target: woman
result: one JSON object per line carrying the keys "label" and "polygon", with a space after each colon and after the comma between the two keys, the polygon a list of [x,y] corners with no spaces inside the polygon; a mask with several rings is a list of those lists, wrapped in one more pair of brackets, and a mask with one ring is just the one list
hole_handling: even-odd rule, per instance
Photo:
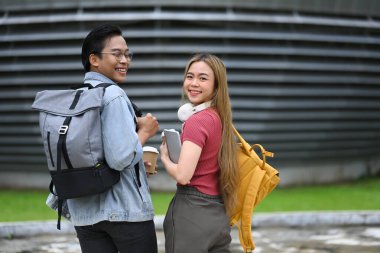
{"label": "woman", "polygon": [[223,63],[218,57],[208,54],[196,54],[190,60],[185,70],[183,86],[183,95],[190,103],[182,106],[178,112],[179,118],[184,122],[181,137],[182,147],[177,165],[169,159],[165,138],[160,148],[162,161],[169,175],[177,181],[177,190],[167,212],[164,223],[165,243],[166,253],[223,252],[229,252],[231,239],[228,213],[232,208],[236,199],[235,191],[238,179],[235,153],[236,143],[232,127],[232,115],[229,96],[226,69]]}

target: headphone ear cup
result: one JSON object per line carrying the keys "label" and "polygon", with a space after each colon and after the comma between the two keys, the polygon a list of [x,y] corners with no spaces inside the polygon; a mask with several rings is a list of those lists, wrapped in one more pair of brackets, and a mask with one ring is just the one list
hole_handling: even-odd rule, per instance
{"label": "headphone ear cup", "polygon": [[191,103],[187,103],[183,105],[178,109],[177,115],[180,121],[185,122],[193,113],[193,107]]}

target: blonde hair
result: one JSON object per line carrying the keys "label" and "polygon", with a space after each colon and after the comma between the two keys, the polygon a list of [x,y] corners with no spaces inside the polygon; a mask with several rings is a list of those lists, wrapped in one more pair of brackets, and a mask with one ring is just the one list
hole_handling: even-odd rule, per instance
{"label": "blonde hair", "polygon": [[[236,141],[232,126],[232,112],[228,89],[227,75],[225,65],[219,58],[214,55],[208,54],[195,54],[189,61],[185,70],[185,77],[191,65],[196,62],[205,62],[212,70],[214,74],[214,93],[211,100],[211,107],[216,110],[221,120],[222,128],[222,140],[220,149],[218,155],[218,163],[220,168],[219,185],[224,201],[227,213],[231,212],[235,204],[237,196],[236,191],[239,177],[237,167],[237,161],[235,153],[236,149]],[[183,98],[187,98],[185,92],[183,92]]]}

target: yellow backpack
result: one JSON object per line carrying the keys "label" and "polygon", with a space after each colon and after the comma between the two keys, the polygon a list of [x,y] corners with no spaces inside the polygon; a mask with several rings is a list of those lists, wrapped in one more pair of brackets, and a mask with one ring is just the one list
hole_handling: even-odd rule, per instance
{"label": "yellow backpack", "polygon": [[[253,209],[259,203],[279,184],[280,180],[278,171],[266,163],[266,156],[273,157],[274,154],[265,150],[260,144],[249,145],[240,135],[237,130],[233,127],[235,134],[240,142],[237,151],[238,166],[240,178],[238,188],[238,200],[234,210],[231,212],[230,221],[231,226],[236,225],[238,229],[240,242],[245,252],[251,252],[254,250],[255,246],[253,242],[251,229]],[[254,147],[258,147],[261,149],[262,159],[255,153]]]}

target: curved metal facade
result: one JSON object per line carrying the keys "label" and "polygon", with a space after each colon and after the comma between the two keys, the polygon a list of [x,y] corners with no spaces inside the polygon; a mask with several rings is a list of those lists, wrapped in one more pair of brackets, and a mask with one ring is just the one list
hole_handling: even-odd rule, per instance
{"label": "curved metal facade", "polygon": [[[353,159],[369,160],[380,155],[380,4],[376,1],[307,1],[308,5],[293,1],[190,1],[186,4],[178,4],[174,1],[36,1],[2,1],[0,24],[0,154],[1,170],[42,171],[47,168],[37,123],[38,115],[30,107],[36,92],[45,89],[58,89],[82,82],[83,72],[80,60],[81,41],[95,25],[107,22],[121,26],[130,48],[134,53],[134,59],[124,88],[132,99],[146,112],[152,112],[159,118],[161,128],[180,128],[175,112],[180,104],[181,82],[184,68],[191,53],[202,51],[211,52],[221,57],[226,63],[236,127],[250,143],[260,142],[277,155],[274,164],[284,163],[317,162],[321,160],[342,161]],[[156,146],[161,142],[158,134],[149,144]]]}

